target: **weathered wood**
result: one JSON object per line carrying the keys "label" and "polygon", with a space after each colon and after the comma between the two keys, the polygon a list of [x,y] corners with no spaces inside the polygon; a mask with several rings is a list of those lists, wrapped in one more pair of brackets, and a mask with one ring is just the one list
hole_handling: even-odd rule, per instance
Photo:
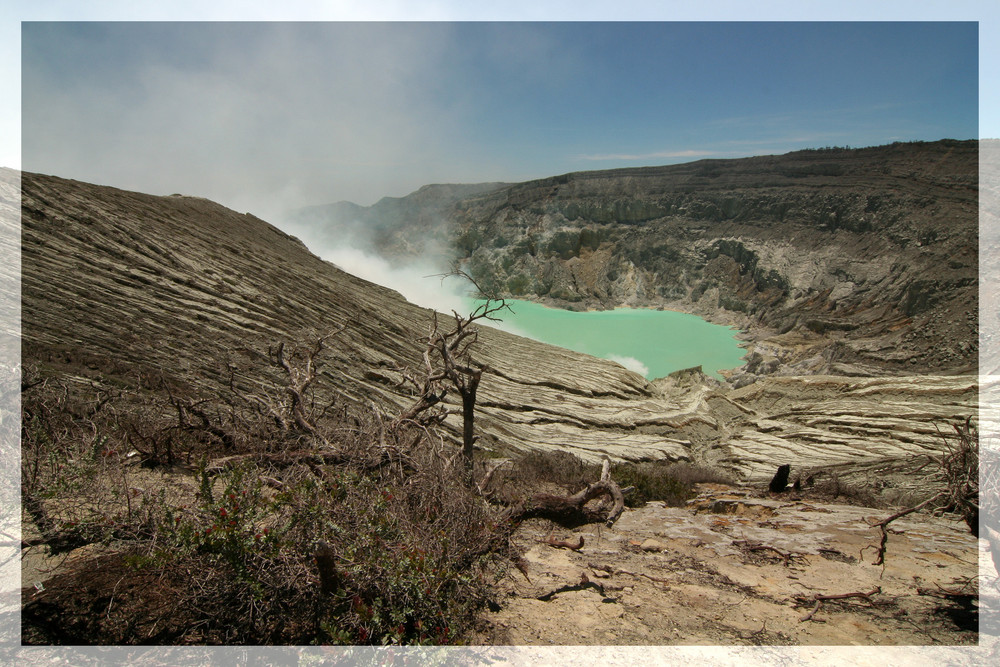
{"label": "weathered wood", "polygon": [[603,596],[605,595],[604,586],[598,583],[590,581],[585,572],[583,572],[579,583],[575,584],[565,585],[547,593],[539,596],[535,598],[541,601],[550,601],[553,597],[559,593],[566,592],[579,591],[588,588],[593,588]]}
{"label": "weathered wood", "polygon": [[[575,494],[568,496],[560,496],[542,493],[536,494],[524,505],[515,509],[512,513],[515,520],[537,517],[546,518],[565,526],[570,527],[588,523],[603,522],[609,527],[616,522],[624,510],[624,498],[620,488],[610,477],[610,461],[605,459],[602,469],[601,479]],[[606,494],[612,498],[612,507],[606,515],[603,510],[596,510],[585,507],[588,502]]]}
{"label": "weathered wood", "polygon": [[810,612],[800,619],[801,622],[812,620],[821,607],[822,602],[830,600],[837,600],[853,598],[860,598],[871,604],[871,596],[881,593],[881,587],[875,586],[871,591],[865,592],[854,592],[842,594],[831,594],[827,595],[821,594],[817,594],[811,597],[799,596],[796,599],[800,602],[815,602],[814,606]]}
{"label": "weathered wood", "polygon": [[570,539],[560,540],[550,537],[543,541],[544,543],[557,548],[564,548],[576,551],[580,550],[584,545],[584,538],[582,535],[578,535],[576,540]]}

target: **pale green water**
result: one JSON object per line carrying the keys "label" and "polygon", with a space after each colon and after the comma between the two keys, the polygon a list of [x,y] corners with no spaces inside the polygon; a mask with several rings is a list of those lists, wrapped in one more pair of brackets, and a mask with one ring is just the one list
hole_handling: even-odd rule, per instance
{"label": "pale green water", "polygon": [[508,300],[513,313],[506,311],[497,314],[504,322],[492,325],[530,338],[617,362],[642,374],[648,379],[667,376],[670,372],[701,365],[705,373],[721,379],[718,370],[734,368],[743,365],[741,358],[746,352],[734,337],[735,329],[710,323],[694,315],[663,310],[620,308],[614,310],[579,312],[545,307],[533,302]]}

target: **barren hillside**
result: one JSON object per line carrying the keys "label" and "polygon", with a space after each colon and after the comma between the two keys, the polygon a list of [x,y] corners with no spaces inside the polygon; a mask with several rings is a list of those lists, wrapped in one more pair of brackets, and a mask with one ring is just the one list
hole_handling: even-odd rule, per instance
{"label": "barren hillside", "polygon": [[[249,214],[239,214],[204,199],[182,196],[157,197],[35,174],[23,174],[23,352],[25,364],[36,364],[89,381],[122,382],[154,371],[198,394],[226,381],[228,364],[264,360],[268,346],[282,341],[302,343],[345,325],[331,343],[332,360],[324,372],[322,389],[361,403],[371,401],[390,414],[414,401],[403,381],[402,369],[417,369],[431,313],[405,301],[397,293],[356,278],[317,258],[295,239]],[[909,376],[892,379],[837,377],[772,377],[732,394],[726,387],[700,377],[680,375],[651,383],[618,365],[482,327],[478,358],[490,368],[480,392],[481,448],[502,451],[561,449],[588,458],[695,460],[728,466],[740,474],[763,477],[783,462],[805,468],[888,460],[941,449],[934,423],[962,418],[975,409],[976,381],[970,377]],[[448,420],[457,434],[461,420],[455,415]]]}

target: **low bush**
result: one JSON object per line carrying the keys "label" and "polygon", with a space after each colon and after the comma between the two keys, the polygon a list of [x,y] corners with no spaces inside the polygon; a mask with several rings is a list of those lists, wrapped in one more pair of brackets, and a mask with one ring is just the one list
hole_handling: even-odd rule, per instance
{"label": "low bush", "polygon": [[534,451],[519,456],[513,459],[509,468],[504,469],[496,484],[498,491],[496,495],[505,502],[514,502],[524,499],[534,493],[541,491],[547,492],[556,490],[569,494],[576,493],[600,477],[600,465],[589,464],[571,453],[562,451]]}
{"label": "low bush", "polygon": [[630,507],[639,507],[650,501],[661,501],[670,506],[683,506],[695,493],[695,484],[707,482],[733,484],[732,478],[725,473],[716,469],[686,463],[643,462],[619,464],[611,467],[612,478],[623,488],[632,486],[636,489],[626,496],[626,504]]}
{"label": "low bush", "polygon": [[[662,501],[672,506],[680,506],[693,496],[695,484],[706,482],[734,484],[732,477],[718,469],[681,462],[625,462],[611,465],[611,478],[622,488],[633,487],[633,491],[625,496],[627,507],[639,507],[650,501]],[[568,494],[575,493],[597,480],[600,475],[600,465],[590,464],[567,452],[550,451],[527,453],[513,460],[511,466],[501,477],[499,496],[508,502],[523,499],[535,492],[558,489]]]}

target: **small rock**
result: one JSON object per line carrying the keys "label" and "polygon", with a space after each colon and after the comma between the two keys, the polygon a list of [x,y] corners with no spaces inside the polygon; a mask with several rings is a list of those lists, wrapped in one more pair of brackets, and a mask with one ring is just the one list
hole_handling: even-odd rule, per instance
{"label": "small rock", "polygon": [[640,544],[640,548],[645,551],[656,552],[665,551],[668,547],[664,543],[654,539],[647,539]]}

